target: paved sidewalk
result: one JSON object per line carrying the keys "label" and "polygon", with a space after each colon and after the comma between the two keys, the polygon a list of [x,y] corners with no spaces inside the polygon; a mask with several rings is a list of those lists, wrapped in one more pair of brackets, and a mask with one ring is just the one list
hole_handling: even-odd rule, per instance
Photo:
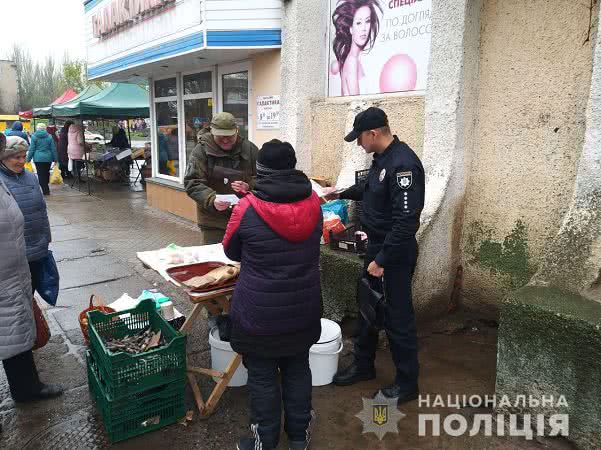
{"label": "paved sidewalk", "polygon": [[[137,297],[143,289],[155,287],[172,297],[177,308],[187,315],[192,307],[181,294],[153,271],[143,267],[136,257],[136,252],[161,248],[171,243],[183,246],[199,245],[200,235],[195,224],[149,208],[144,193],[106,186],[89,196],[65,186],[53,187],[48,203],[53,236],[52,248],[61,274],[61,291],[57,307],[46,309],[53,336],[49,345],[35,353],[41,377],[46,382],[61,383],[67,391],[62,398],[18,407],[11,401],[4,372],[0,370],[0,421],[5,429],[0,435],[0,449],[88,449],[109,447],[101,423],[90,401],[87,385],[83,341],[78,322],[78,313],[86,308],[90,295],[97,294],[111,302],[125,292]],[[408,416],[399,423],[399,434],[389,434],[381,441],[372,434],[362,435],[362,423],[355,417],[362,409],[362,397],[368,397],[381,386],[392,379],[393,370],[387,350],[381,349],[377,361],[378,379],[346,388],[327,386],[314,389],[314,406],[318,415],[312,449],[501,449],[570,448],[559,442],[528,442],[517,439],[474,437],[419,437],[417,423],[418,405],[415,401],[400,408]],[[491,394],[494,390],[496,351],[496,329],[480,324],[475,331],[465,331],[466,317],[459,315],[445,321],[420,327],[421,388],[423,393],[444,394]],[[233,449],[238,438],[247,432],[247,388],[231,388],[226,391],[215,415],[204,421],[197,417],[186,427],[179,424],[112,446],[117,449]],[[188,339],[189,359],[197,365],[210,365],[207,325],[200,320]],[[341,364],[348,363],[351,343],[347,340]],[[206,377],[201,387],[205,395],[212,388],[213,382]],[[191,394],[187,391],[188,409],[194,409]]]}

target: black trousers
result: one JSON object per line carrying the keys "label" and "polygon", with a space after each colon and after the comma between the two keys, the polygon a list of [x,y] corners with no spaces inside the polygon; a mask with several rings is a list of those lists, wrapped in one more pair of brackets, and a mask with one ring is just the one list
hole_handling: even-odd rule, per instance
{"label": "black trousers", "polygon": [[49,185],[50,171],[51,163],[36,162],[35,164],[39,183],[44,194],[50,194]]}
{"label": "black trousers", "polygon": [[33,351],[29,350],[2,361],[7,378],[12,398],[16,401],[25,401],[32,398],[34,394],[40,390],[41,384],[33,357]]}
{"label": "black trousers", "polygon": [[[415,268],[414,264],[385,267],[384,278],[384,286],[377,279],[370,277],[371,287],[382,292],[385,285],[387,304],[385,319],[385,330],[389,341],[391,354],[396,370],[395,383],[408,391],[417,390],[419,368],[417,338],[415,317],[412,299],[412,279]],[[365,320],[360,315],[360,331],[355,342],[355,361],[361,370],[371,370],[374,366],[378,340],[378,331],[369,326]],[[365,259],[365,270],[373,260],[377,252],[368,250],[368,254]]]}
{"label": "black trousers", "polygon": [[[243,355],[243,362],[248,371],[248,385],[250,400],[251,420],[251,428],[256,438],[260,439],[263,449],[277,449],[280,434],[281,424],[282,401],[285,414],[284,427],[289,439],[293,441],[303,441],[308,438],[308,431],[311,419],[312,376],[309,366],[309,351],[293,356],[272,359],[248,355]],[[281,388],[278,378],[278,368],[281,375]]]}

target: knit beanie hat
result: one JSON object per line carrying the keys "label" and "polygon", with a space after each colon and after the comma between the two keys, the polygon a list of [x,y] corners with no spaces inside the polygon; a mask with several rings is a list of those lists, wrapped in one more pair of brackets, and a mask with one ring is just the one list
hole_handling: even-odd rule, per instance
{"label": "knit beanie hat", "polygon": [[36,131],[41,131],[39,130],[46,131],[47,127],[45,123],[38,123],[36,127]]}
{"label": "knit beanie hat", "polygon": [[281,141],[276,139],[274,139],[264,144],[258,154],[257,161],[257,167],[258,171],[273,171],[294,170],[297,162],[294,149],[290,143]]}
{"label": "knit beanie hat", "polygon": [[[5,143],[4,147],[2,144],[2,137],[0,137],[0,161],[7,159],[16,155],[22,152],[27,152],[29,146],[25,140],[17,136],[7,136],[9,137],[4,137]],[[1,132],[0,135],[5,136],[1,134]]]}

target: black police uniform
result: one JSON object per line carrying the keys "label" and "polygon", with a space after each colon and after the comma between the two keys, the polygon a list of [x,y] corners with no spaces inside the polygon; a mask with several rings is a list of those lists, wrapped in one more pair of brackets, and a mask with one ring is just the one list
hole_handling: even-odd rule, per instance
{"label": "black police uniform", "polygon": [[[389,340],[392,356],[397,371],[395,383],[408,392],[417,391],[418,364],[416,327],[412,298],[411,283],[417,260],[418,248],[415,236],[420,224],[420,217],[424,202],[425,178],[422,163],[411,148],[395,136],[392,144],[381,154],[375,154],[366,182],[352,187],[342,192],[340,198],[362,201],[361,223],[369,238],[365,264],[365,270],[373,260],[384,269],[384,286],[388,305],[385,318],[385,329]],[[355,362],[360,371],[373,371],[378,335],[361,317],[361,330],[355,344]],[[371,276],[370,284],[382,290],[382,283]]]}

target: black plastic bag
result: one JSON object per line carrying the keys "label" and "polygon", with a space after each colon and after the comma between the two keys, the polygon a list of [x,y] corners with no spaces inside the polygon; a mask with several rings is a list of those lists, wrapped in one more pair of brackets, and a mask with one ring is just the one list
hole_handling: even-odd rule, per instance
{"label": "black plastic bag", "polygon": [[385,291],[384,280],[372,277],[366,274],[359,281],[358,293],[359,295],[359,309],[360,313],[369,326],[378,330],[384,328],[384,323],[387,305]]}

